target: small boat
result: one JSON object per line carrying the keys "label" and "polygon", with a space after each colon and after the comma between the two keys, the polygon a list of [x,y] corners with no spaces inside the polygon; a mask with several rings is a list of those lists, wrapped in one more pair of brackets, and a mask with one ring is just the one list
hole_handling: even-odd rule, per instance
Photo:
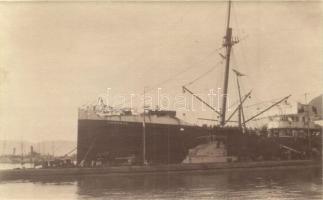
{"label": "small boat", "polygon": [[27,169],[22,169],[0,170],[0,181],[13,180],[27,180],[47,178],[49,179],[54,178],[75,178],[85,176],[98,176],[120,174],[166,173],[178,173],[211,172],[215,172],[239,170],[262,170],[266,169],[271,170],[295,168],[322,168],[322,164],[320,161],[308,160],[291,160],[287,161],[270,161],[248,162],[229,162],[207,163],[176,164],[162,165],[142,165],[116,166],[96,168],[81,168],[77,167],[71,168],[45,168],[35,169],[31,168]]}

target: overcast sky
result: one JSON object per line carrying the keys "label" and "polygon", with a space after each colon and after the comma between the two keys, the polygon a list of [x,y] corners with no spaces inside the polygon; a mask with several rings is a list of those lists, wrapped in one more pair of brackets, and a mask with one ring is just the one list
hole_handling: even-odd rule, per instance
{"label": "overcast sky", "polygon": [[[75,3],[5,3],[0,3],[0,139],[26,139],[32,141],[59,139],[76,140],[77,130],[77,108],[86,103],[95,101],[98,95],[106,92],[107,88],[111,88],[112,93],[125,94],[133,93],[140,94],[145,86],[151,86],[168,81],[160,86],[167,95],[181,93],[181,86],[189,82],[221,61],[218,49],[221,45],[225,30],[225,22],[227,7],[225,3],[198,2],[164,3],[98,3],[93,2]],[[309,92],[308,99],[322,93],[323,53],[322,2],[309,2],[233,3],[232,18],[233,35],[240,38],[241,42],[233,48],[232,67],[248,75],[242,79],[243,93],[253,88],[253,102],[282,97],[292,93],[292,101],[304,101],[304,93]],[[189,87],[193,90],[206,93],[208,89],[222,86],[223,63],[200,80]],[[230,92],[234,93],[235,80],[231,76],[230,83]]]}

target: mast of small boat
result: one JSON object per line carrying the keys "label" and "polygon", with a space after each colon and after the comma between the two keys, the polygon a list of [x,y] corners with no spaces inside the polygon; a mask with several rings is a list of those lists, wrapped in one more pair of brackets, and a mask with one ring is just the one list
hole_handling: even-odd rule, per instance
{"label": "mast of small boat", "polygon": [[146,165],[147,164],[146,157],[146,130],[145,115],[145,97],[146,89],[144,86],[143,101],[143,131],[142,136],[143,142],[142,140],[143,147],[142,151],[143,150],[142,154],[143,152],[142,158],[143,156],[143,165]]}
{"label": "mast of small boat", "polygon": [[221,116],[220,125],[223,126],[225,125],[225,121],[227,102],[228,85],[229,75],[230,62],[231,48],[233,46],[232,37],[232,27],[231,29],[230,24],[231,4],[231,0],[229,0],[228,5],[228,10],[227,23],[226,34],[224,38],[223,47],[227,48],[226,49],[226,53],[225,60],[226,58],[224,77],[223,91],[222,100],[222,105],[221,112],[222,110]]}
{"label": "mast of small boat", "polygon": [[310,106],[307,101],[307,97],[308,93],[306,93],[304,94],[305,100],[305,105],[307,105],[306,113],[307,123],[307,130],[308,140],[309,156],[310,160],[312,157],[312,148],[311,139],[310,124],[310,118],[309,114],[310,110]]}
{"label": "mast of small boat", "polygon": [[21,167],[24,168],[24,149],[23,140],[21,140]]}

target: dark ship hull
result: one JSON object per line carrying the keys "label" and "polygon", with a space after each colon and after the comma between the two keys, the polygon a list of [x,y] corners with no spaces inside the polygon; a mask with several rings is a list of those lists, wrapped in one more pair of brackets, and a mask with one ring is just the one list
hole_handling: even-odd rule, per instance
{"label": "dark ship hull", "polygon": [[[179,123],[173,124],[145,123],[146,131],[145,135],[146,147],[145,151],[146,155],[146,161],[150,164],[175,164],[182,163],[185,158],[188,154],[189,150],[201,144],[221,141],[225,144],[228,156],[233,156],[237,157],[239,161],[262,160],[301,159],[308,158],[309,138],[291,138],[269,137],[266,132],[256,134],[252,132],[244,133],[238,127],[204,127]],[[92,162],[100,161],[103,164],[111,165],[134,164],[141,164],[143,161],[143,123],[131,121],[117,121],[102,119],[78,119],[78,128],[77,163],[82,163],[86,166],[90,166]],[[320,151],[321,149],[321,135],[311,137],[311,145]],[[291,155],[286,155],[286,147],[291,149]]]}
{"label": "dark ship hull", "polygon": [[[112,163],[117,161],[120,158],[134,156],[137,163],[142,160],[143,144],[143,127],[142,123],[134,122],[124,122],[100,120],[78,120],[78,148],[77,161],[80,162],[83,160],[88,163],[92,160],[97,160],[98,157],[103,157],[104,161]],[[156,124],[146,123],[146,158],[149,163],[154,164],[177,163],[181,163],[187,155],[189,149],[205,142],[206,137],[212,135],[214,131],[210,128],[206,128],[195,126],[180,125],[160,124]]]}

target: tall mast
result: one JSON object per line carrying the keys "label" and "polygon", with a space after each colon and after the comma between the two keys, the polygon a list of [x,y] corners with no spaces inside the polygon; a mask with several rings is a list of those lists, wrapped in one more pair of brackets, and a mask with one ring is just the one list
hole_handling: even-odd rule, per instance
{"label": "tall mast", "polygon": [[231,0],[229,0],[228,5],[228,6],[227,27],[223,45],[226,49],[226,61],[224,77],[223,92],[221,114],[221,118],[220,125],[223,126],[224,126],[225,122],[226,111],[227,103],[227,98],[228,86],[230,62],[231,46],[232,48],[233,43],[231,37],[232,39],[232,28],[230,28],[230,20],[231,4]]}

